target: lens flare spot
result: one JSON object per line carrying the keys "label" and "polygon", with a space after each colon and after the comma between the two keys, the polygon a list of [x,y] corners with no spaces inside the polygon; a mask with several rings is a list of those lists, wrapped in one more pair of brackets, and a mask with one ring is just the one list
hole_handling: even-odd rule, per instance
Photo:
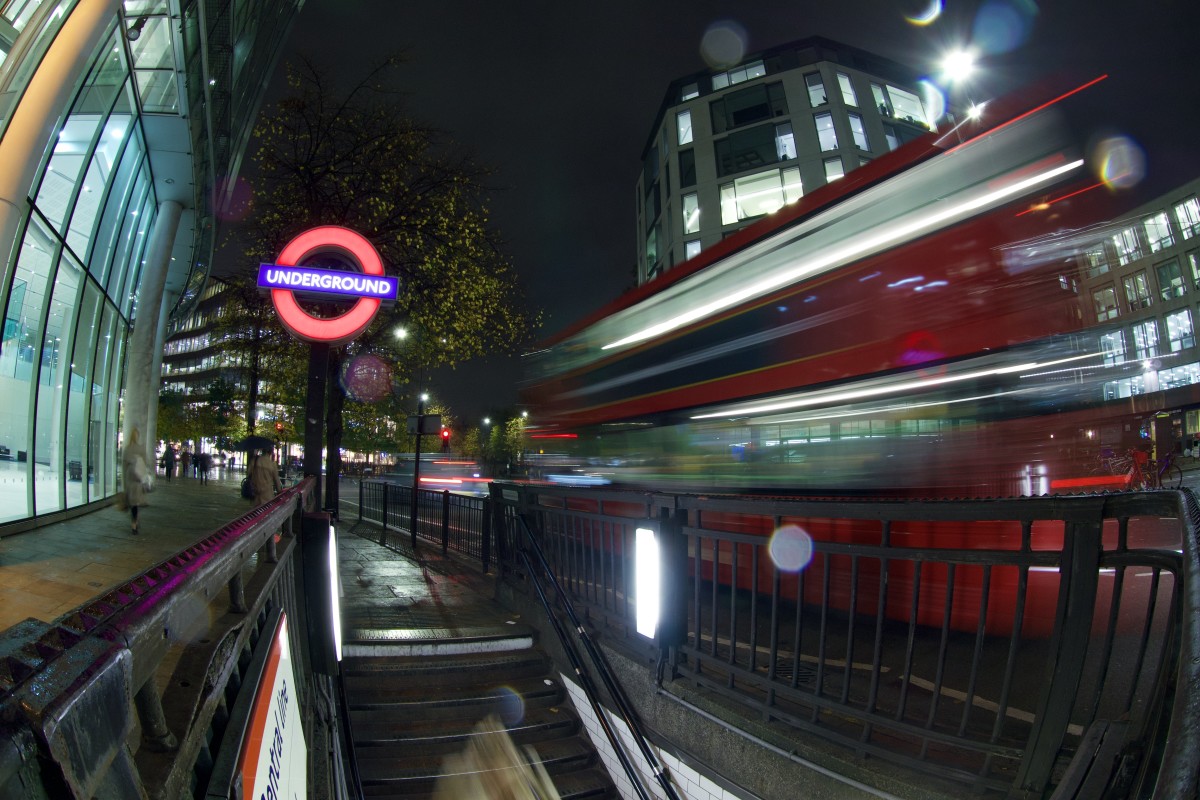
{"label": "lens flare spot", "polygon": [[1145,176],[1145,154],[1141,147],[1129,137],[1122,135],[1106,137],[1096,145],[1093,163],[1097,165],[1100,179],[1111,188],[1128,189],[1138,184]]}
{"label": "lens flare spot", "polygon": [[393,384],[392,367],[388,362],[377,356],[369,354],[363,354],[350,359],[343,368],[341,378],[342,386],[348,396],[360,402],[377,402],[391,392]]}
{"label": "lens flare spot", "polygon": [[776,530],[771,538],[768,549],[771,559],[780,570],[791,572],[797,572],[804,569],[811,562],[813,554],[813,543],[810,536],[800,527],[793,525],[785,525]]}
{"label": "lens flare spot", "polygon": [[940,119],[946,112],[947,105],[945,95],[941,89],[928,79],[923,79],[918,82],[918,86],[924,105],[927,119],[931,123]]}
{"label": "lens flare spot", "polygon": [[524,702],[520,695],[509,687],[498,687],[498,714],[505,724],[511,727],[523,721],[525,709]]}
{"label": "lens flare spot", "polygon": [[731,20],[721,20],[711,24],[702,37],[700,52],[706,63],[713,68],[724,68],[740,63],[746,51],[747,33],[741,25]]}
{"label": "lens flare spot", "polygon": [[940,16],[943,10],[943,4],[942,0],[930,0],[922,9],[910,15],[905,15],[905,20],[911,24],[920,27],[928,26],[937,20]]}
{"label": "lens flare spot", "polygon": [[991,0],[980,7],[974,21],[972,42],[981,52],[991,55],[1011,52],[1021,46],[1028,38],[1038,11],[1036,4],[1028,0]]}

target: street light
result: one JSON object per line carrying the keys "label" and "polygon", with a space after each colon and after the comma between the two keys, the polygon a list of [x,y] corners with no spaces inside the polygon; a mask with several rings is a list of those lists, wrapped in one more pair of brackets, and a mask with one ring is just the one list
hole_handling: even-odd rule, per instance
{"label": "street light", "polygon": [[947,83],[962,83],[968,80],[976,69],[977,53],[971,48],[961,48],[949,52],[944,55],[941,62],[943,80]]}

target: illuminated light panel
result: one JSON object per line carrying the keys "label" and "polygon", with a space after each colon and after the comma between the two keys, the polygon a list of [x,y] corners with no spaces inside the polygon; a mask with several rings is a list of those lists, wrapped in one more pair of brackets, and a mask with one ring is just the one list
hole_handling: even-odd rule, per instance
{"label": "illuminated light panel", "polygon": [[638,527],[635,534],[635,585],[636,629],[638,633],[651,639],[655,636],[660,614],[661,570],[659,548],[654,529]]}
{"label": "illuminated light panel", "polygon": [[1045,362],[1028,362],[1010,366],[972,371],[962,374],[907,381],[894,385],[879,386],[803,397],[784,398],[774,402],[755,406],[748,406],[692,416],[693,420],[754,415],[814,406],[814,405],[864,399],[971,380],[979,378],[1015,373],[1087,359],[1101,357],[1104,353],[1088,353]]}
{"label": "illuminated light panel", "polygon": [[[305,341],[321,343],[340,344],[349,341],[366,329],[379,309],[381,302],[378,298],[360,298],[346,313],[334,318],[322,319],[312,316],[301,308],[292,289],[271,289],[272,301],[281,322],[292,334]],[[298,266],[300,262],[321,251],[338,250],[354,259],[366,276],[384,276],[382,260],[374,247],[366,238],[354,231],[340,226],[318,226],[302,233],[289,242],[276,259],[277,264],[284,266]]]}
{"label": "illuminated light panel", "polygon": [[821,274],[849,262],[863,258],[970,216],[1039,185],[1082,167],[1085,161],[1078,159],[932,213],[882,228],[877,234],[861,236],[839,248],[831,249],[824,254],[793,267],[778,270],[738,290],[603,346],[603,351],[648,340],[708,317],[802,279]]}

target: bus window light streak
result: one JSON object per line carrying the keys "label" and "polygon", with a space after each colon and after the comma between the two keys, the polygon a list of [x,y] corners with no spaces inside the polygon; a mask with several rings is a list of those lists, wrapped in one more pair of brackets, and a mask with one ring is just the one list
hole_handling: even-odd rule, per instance
{"label": "bus window light streak", "polygon": [[841,247],[793,267],[780,269],[741,289],[684,312],[673,318],[648,327],[602,347],[607,350],[644,341],[677,329],[804,278],[811,277],[847,263],[882,251],[946,225],[959,221],[1083,166],[1084,160],[1078,159],[931,213],[911,215],[873,235],[863,236]]}
{"label": "bus window light streak", "polygon": [[748,406],[692,416],[694,420],[748,416],[805,407],[821,404],[863,399],[956,383],[979,378],[1017,373],[1087,359],[1101,357],[1103,353],[1088,353],[1042,363],[1030,362],[1014,365],[973,371],[962,374],[908,381],[893,385],[877,386],[826,394],[787,398],[763,405]]}

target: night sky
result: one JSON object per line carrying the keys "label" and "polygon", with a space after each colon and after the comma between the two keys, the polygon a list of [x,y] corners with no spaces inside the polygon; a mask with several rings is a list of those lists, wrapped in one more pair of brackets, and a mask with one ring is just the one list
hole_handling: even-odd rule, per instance
{"label": "night sky", "polygon": [[[1089,0],[946,2],[942,18],[923,28],[905,21],[928,6],[927,2],[844,0],[837,2],[715,2],[667,0],[608,0],[604,2],[408,2],[404,0],[308,0],[293,30],[289,48],[352,78],[388,54],[402,54],[407,62],[394,73],[414,118],[441,130],[463,150],[496,170],[492,212],[532,304],[546,313],[542,335],[550,335],[616,298],[635,279],[634,190],[644,146],[670,80],[707,68],[700,44],[711,25],[732,22],[744,32],[746,54],[815,34],[873,51],[925,73],[933,73],[941,53],[953,44],[988,41],[1009,51],[985,55],[971,95],[990,97],[1069,68],[1084,73],[1106,72],[1123,102],[1094,109],[1096,129],[1127,133],[1146,151],[1147,176],[1142,189],[1161,191],[1200,175],[1200,82],[1196,78],[1200,55],[1200,4],[1178,0],[1135,3]],[[429,387],[467,421],[515,402],[516,359],[492,359],[437,376]]]}

